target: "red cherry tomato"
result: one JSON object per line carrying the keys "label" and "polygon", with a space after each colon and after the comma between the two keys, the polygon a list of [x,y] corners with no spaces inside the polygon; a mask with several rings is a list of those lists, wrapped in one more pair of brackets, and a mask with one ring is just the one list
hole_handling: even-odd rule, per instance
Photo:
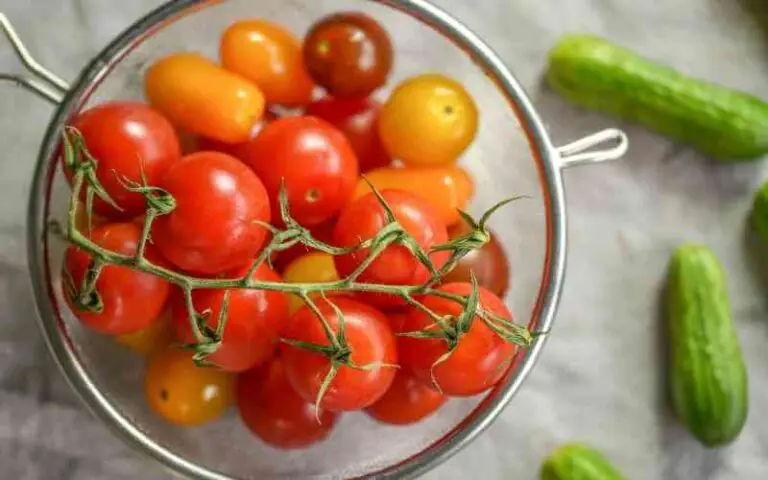
{"label": "red cherry tomato", "polygon": [[[218,351],[206,358],[225,371],[234,372],[241,372],[263,363],[272,356],[281,333],[288,319],[288,298],[286,294],[276,291],[249,289],[231,289],[227,322],[224,329],[222,343]],[[226,290],[220,289],[200,289],[193,292],[193,303],[197,312],[210,311],[207,324],[214,330],[218,324],[219,315]],[[175,295],[172,304],[173,321],[179,340],[187,344],[195,342],[183,295]],[[252,275],[252,279],[263,281],[280,281],[280,277],[263,263]],[[233,273],[232,277],[242,277],[247,273],[249,266]]]}
{"label": "red cherry tomato", "polygon": [[[65,296],[76,317],[85,325],[99,332],[114,335],[134,333],[147,327],[160,317],[170,290],[170,285],[159,277],[136,271],[126,267],[107,265],[103,269],[96,283],[96,289],[103,303],[102,313],[89,313],[74,307],[69,295]],[[135,255],[141,235],[141,226],[130,222],[107,224],[93,229],[91,238],[95,243],[113,252],[126,255]],[[63,283],[69,276],[78,290],[92,258],[74,246],[68,248],[65,258]],[[154,263],[158,263],[158,257],[152,245],[148,244],[145,251],[146,258]]]}
{"label": "red cherry tomato", "polygon": [[[359,366],[374,364],[397,364],[397,356],[394,335],[385,316],[377,310],[358,301],[342,297],[335,297],[331,299],[344,316],[346,338],[351,351],[350,360]],[[396,367],[382,366],[363,370],[341,365],[319,405],[323,408],[333,411],[359,410],[376,402],[388,389],[394,377]],[[309,402],[315,402],[323,381],[331,366],[330,360],[324,355],[283,343],[279,349],[290,382],[299,395]],[[292,317],[283,338],[326,346],[330,344],[320,321],[309,307],[303,307]],[[317,301],[318,308],[334,332],[338,333],[339,317],[326,301]]]}
{"label": "red cherry tomato", "polygon": [[[446,396],[470,396],[480,393],[496,384],[504,375],[516,351],[516,346],[504,340],[489,328],[480,317],[475,316],[468,332],[459,337],[458,345],[449,358],[434,367],[434,377],[437,384]],[[398,337],[398,350],[401,355],[401,365],[411,370],[418,379],[427,385],[433,385],[431,375],[434,363],[448,351],[449,345],[442,339],[416,339],[408,337]],[[511,314],[502,301],[489,291],[479,288],[479,304],[481,308],[511,322]],[[463,311],[459,304],[447,299],[430,296],[423,301],[424,305],[437,314],[443,316],[457,316]],[[435,330],[439,328],[429,316],[420,311],[412,311],[405,320],[403,331]],[[456,294],[469,295],[471,291],[471,285],[467,283],[451,283],[440,287],[440,290]]]}
{"label": "red cherry tomato", "polygon": [[236,385],[236,398],[238,410],[245,425],[252,433],[269,445],[283,449],[293,449],[302,448],[318,442],[326,438],[336,424],[338,414],[322,409],[316,412],[314,404],[303,399],[293,390],[287,378],[283,364],[280,360],[275,360],[266,365],[239,375]]}
{"label": "red cherry tomato", "polygon": [[[490,241],[480,249],[471,251],[459,261],[455,268],[443,277],[444,282],[448,283],[459,282],[471,282],[471,273],[474,273],[479,285],[487,289],[499,297],[503,297],[506,293],[509,286],[510,272],[509,262],[500,243],[492,231],[490,235]],[[470,232],[468,225],[463,221],[449,229],[449,238],[454,239]]]}
{"label": "red cherry tomato", "polygon": [[371,98],[359,98],[341,99],[326,97],[309,105],[306,110],[307,114],[321,118],[327,121],[343,132],[349,141],[358,159],[360,169],[362,173],[376,168],[388,166],[391,160],[379,138],[377,121],[379,116],[380,104]]}
{"label": "red cherry tomato", "polygon": [[244,149],[242,158],[256,173],[263,182],[270,196],[274,212],[278,212],[278,195],[283,181],[287,193],[291,214],[303,226],[317,225],[335,216],[349,199],[354,191],[358,174],[358,163],[350,144],[341,132],[325,121],[312,117],[300,116],[283,118],[267,125]]}
{"label": "red cherry tomato", "polygon": [[383,423],[398,425],[405,425],[415,423],[427,417],[441,407],[446,402],[446,397],[415,378],[410,373],[400,370],[396,375],[393,383],[381,399],[365,410],[370,416]]}
{"label": "red cherry tomato", "polygon": [[308,72],[317,83],[329,91],[332,95],[342,97],[365,97],[384,84],[391,70],[393,62],[392,46],[388,35],[382,26],[369,16],[358,12],[343,12],[324,17],[314,24],[306,36],[303,49],[304,59]]}
{"label": "red cherry tomato", "polygon": [[[90,153],[98,162],[96,173],[99,180],[106,191],[122,210],[118,210],[98,198],[94,203],[95,213],[112,218],[129,219],[145,211],[145,201],[143,195],[126,190],[120,180],[127,180],[141,184],[141,171],[143,167],[148,184],[156,186],[164,173],[181,158],[181,147],[174,129],[170,122],[157,111],[147,105],[135,102],[114,102],[97,106],[81,113],[73,120],[72,125],[81,132]],[[65,174],[71,182],[72,172],[65,167]]]}
{"label": "red cherry tomato", "polygon": [[[381,193],[393,212],[396,219],[426,252],[434,245],[446,242],[448,238],[446,227],[433,207],[424,200],[410,193],[397,190],[386,190]],[[387,223],[384,209],[372,192],[359,198],[347,206],[340,215],[334,231],[334,244],[341,247],[350,247],[375,236]],[[396,285],[417,285],[429,281],[430,274],[427,268],[417,260],[404,245],[389,245],[358,278],[360,282]],[[348,254],[335,257],[336,267],[341,278],[345,278],[357,268],[368,256],[370,249],[364,248]],[[389,295],[372,294],[365,296],[366,300],[381,306],[404,305],[403,299]],[[437,270],[444,264],[448,256],[448,252],[439,252],[429,255]]]}
{"label": "red cherry tomato", "polygon": [[153,225],[152,238],[162,255],[184,271],[215,274],[240,268],[254,258],[262,246],[268,232],[259,222],[268,222],[270,218],[269,202],[264,186],[254,173],[234,157],[216,152],[202,152],[186,156],[167,172],[160,185],[176,199],[176,208],[169,214],[158,217]]}

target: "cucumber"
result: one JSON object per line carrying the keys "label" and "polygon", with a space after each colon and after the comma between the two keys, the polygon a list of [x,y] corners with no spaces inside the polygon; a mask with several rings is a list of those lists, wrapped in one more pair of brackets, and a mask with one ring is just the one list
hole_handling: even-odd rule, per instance
{"label": "cucumber", "polygon": [[624,478],[601,453],[584,444],[572,443],[561,446],[546,459],[541,470],[541,480],[624,480]]}
{"label": "cucumber", "polygon": [[753,228],[757,235],[763,243],[768,244],[768,182],[765,182],[755,194],[753,204],[751,219]]}
{"label": "cucumber", "polygon": [[738,436],[746,422],[748,410],[748,379],[740,344],[731,318],[724,274],[720,264],[713,252],[704,245],[689,243],[679,247],[670,260],[667,280],[666,309],[670,347],[669,351],[671,394],[674,409],[679,419],[703,445],[713,447],[728,444]]}
{"label": "cucumber", "polygon": [[582,107],[614,115],[624,120],[638,123],[678,141],[692,146],[716,159],[736,161],[754,159],[768,153],[768,104],[751,95],[686,76],[598,37],[574,34],[563,37],[550,52],[547,79],[552,88],[566,99]]}

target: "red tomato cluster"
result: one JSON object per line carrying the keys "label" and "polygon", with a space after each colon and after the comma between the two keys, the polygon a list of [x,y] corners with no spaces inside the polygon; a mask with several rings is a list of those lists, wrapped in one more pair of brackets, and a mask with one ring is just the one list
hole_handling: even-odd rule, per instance
{"label": "red tomato cluster", "polygon": [[[150,262],[185,274],[208,278],[242,278],[271,237],[267,224],[283,227],[278,196],[284,188],[292,218],[330,246],[351,247],[373,237],[389,223],[387,213],[366,182],[379,189],[395,219],[424,252],[468,232],[456,210],[465,208],[475,190],[470,175],[455,163],[474,139],[479,115],[473,100],[458,82],[438,74],[417,76],[400,83],[384,103],[373,97],[386,82],[394,65],[393,47],[386,31],[373,18],[361,13],[338,13],[317,21],[302,40],[280,26],[258,19],[235,22],[221,36],[219,63],[193,53],[174,53],[155,62],[146,72],[146,103],[118,101],[88,109],[72,120],[97,163],[95,174],[116,205],[97,200],[91,230],[78,214],[78,228],[101,247],[125,255],[135,255],[143,233],[145,201],[136,187],[157,186],[175,198],[175,209],[154,219],[145,253]],[[216,419],[234,402],[248,430],[267,443],[280,448],[301,448],[328,437],[341,412],[363,411],[384,424],[402,425],[418,422],[437,410],[449,397],[479,394],[502,379],[517,351],[476,316],[454,345],[443,339],[417,339],[397,334],[438,329],[432,318],[393,295],[338,293],[315,301],[327,325],[296,296],[275,290],[234,289],[194,289],[190,306],[203,317],[198,328],[217,329],[225,295],[230,299],[220,348],[207,358],[216,368],[196,367],[191,352],[169,346],[171,342],[196,343],[184,292],[157,277],[125,267],[105,265],[95,285],[103,308],[97,313],[78,310],[70,293],[67,298],[82,323],[149,357],[145,386],[148,403],[157,414],[177,425],[196,425]],[[252,280],[293,283],[331,282],[355,273],[369,253],[366,247],[337,257],[299,245],[281,252],[253,272]],[[438,287],[447,294],[469,295],[471,271],[480,282],[479,308],[511,322],[511,314],[500,299],[506,292],[510,267],[495,237],[486,247],[465,257]],[[358,282],[389,285],[421,285],[432,275],[405,245],[392,244],[356,278]],[[83,284],[93,259],[73,246],[67,251],[62,278],[68,293]],[[455,302],[434,295],[420,300],[440,316],[457,316],[463,308]],[[333,346],[327,330],[338,336],[342,328],[346,351],[331,359],[321,349]],[[448,260],[449,252],[428,253],[438,270]],[[298,115],[279,117],[280,107],[300,110]],[[321,351],[302,348],[298,343],[316,345]]]}

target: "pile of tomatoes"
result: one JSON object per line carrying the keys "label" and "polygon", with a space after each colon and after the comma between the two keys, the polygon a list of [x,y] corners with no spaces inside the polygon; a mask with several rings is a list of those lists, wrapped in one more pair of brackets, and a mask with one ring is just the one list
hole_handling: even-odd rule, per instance
{"label": "pile of tomatoes", "polygon": [[[71,120],[97,164],[96,177],[116,205],[96,198],[91,229],[79,217],[78,229],[104,248],[124,255],[136,255],[145,220],[146,201],[139,186],[159,187],[175,199],[175,210],[154,219],[144,256],[154,264],[198,278],[244,276],[271,236],[266,223],[283,228],[277,194],[284,187],[292,218],[330,246],[351,247],[376,235],[387,223],[387,215],[361,174],[381,192],[398,222],[425,251],[470,231],[455,209],[465,208],[473,193],[472,178],[456,163],[475,136],[479,116],[474,101],[460,84],[440,74],[427,74],[405,79],[382,103],[374,98],[390,77],[394,56],[389,34],[372,18],[361,13],[343,11],[315,22],[302,42],[284,28],[264,20],[239,20],[222,33],[218,63],[190,51],[159,58],[145,73],[147,103],[116,101],[92,107]],[[230,289],[227,322],[220,348],[208,358],[216,367],[196,367],[190,351],[174,345],[195,343],[182,290],[162,278],[123,266],[105,265],[95,285],[104,308],[95,313],[72,309],[83,325],[116,338],[117,342],[147,356],[145,387],[150,408],[176,425],[199,425],[218,417],[234,402],[246,426],[265,443],[282,448],[303,447],[327,437],[340,413],[361,409],[385,424],[410,424],[429,416],[451,396],[473,396],[493,386],[506,373],[516,347],[500,338],[476,316],[450,356],[444,339],[416,339],[397,333],[435,330],[432,318],[392,295],[339,293],[315,303],[335,333],[342,313],[349,351],[323,396],[317,396],[332,363],[324,354],[295,346],[297,341],[326,346],[330,342],[316,314],[293,294],[253,289]],[[280,252],[253,272],[254,280],[296,283],[328,282],[347,277],[367,257],[366,248],[336,257],[299,245]],[[469,295],[471,270],[480,282],[479,307],[509,321],[512,316],[501,300],[508,287],[508,263],[494,237],[488,245],[466,256],[438,287],[444,292]],[[404,245],[389,245],[356,281],[395,285],[420,285],[431,275]],[[70,246],[64,264],[65,292],[81,285],[93,259],[86,252]],[[208,326],[216,328],[226,291],[196,288],[191,295],[195,312],[207,312]],[[420,300],[439,316],[458,316],[462,309],[457,302],[435,296]],[[433,252],[430,257],[438,269],[446,260],[448,252]]]}

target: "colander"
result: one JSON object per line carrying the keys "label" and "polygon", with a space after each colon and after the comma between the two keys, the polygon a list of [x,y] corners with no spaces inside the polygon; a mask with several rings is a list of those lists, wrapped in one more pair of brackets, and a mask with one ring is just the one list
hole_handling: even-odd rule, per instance
{"label": "colander", "polygon": [[[156,9],[122,32],[89,63],[71,85],[44,68],[29,55],[6,18],[0,13],[0,24],[28,70],[28,75],[0,74],[0,79],[17,83],[53,103],[56,109],[43,139],[32,184],[27,232],[29,264],[41,329],[63,373],[91,411],[128,444],[182,477],[206,479],[285,478],[410,478],[423,474],[468,444],[496,419],[520,388],[540,354],[553,323],[564,276],[566,257],[566,217],[562,171],[569,166],[618,158],[627,150],[627,139],[620,130],[608,129],[560,147],[555,147],[535,109],[511,71],[479,37],[446,12],[422,0],[174,0]],[[233,411],[216,423],[188,430],[163,424],[147,407],[142,394],[142,360],[116,346],[112,340],[83,329],[70,313],[57,286],[65,244],[45,231],[50,219],[63,220],[70,191],[55,159],[63,126],[81,109],[109,99],[142,99],[143,72],[154,59],[178,50],[194,50],[215,58],[219,33],[235,20],[256,16],[280,23],[301,36],[320,17],[333,12],[354,10],[371,14],[391,32],[397,57],[390,86],[409,76],[432,71],[445,73],[462,82],[478,103],[481,125],[476,141],[460,160],[473,176],[478,188],[470,210],[478,213],[511,194],[526,194],[530,199],[514,203],[498,213],[492,224],[512,263],[511,293],[505,298],[519,323],[526,323],[533,331],[542,332],[529,348],[519,354],[504,381],[480,398],[453,400],[426,421],[410,427],[384,427],[362,414],[346,414],[327,441],[302,451],[280,451],[263,445],[246,431]],[[386,99],[387,88],[377,94]]]}

